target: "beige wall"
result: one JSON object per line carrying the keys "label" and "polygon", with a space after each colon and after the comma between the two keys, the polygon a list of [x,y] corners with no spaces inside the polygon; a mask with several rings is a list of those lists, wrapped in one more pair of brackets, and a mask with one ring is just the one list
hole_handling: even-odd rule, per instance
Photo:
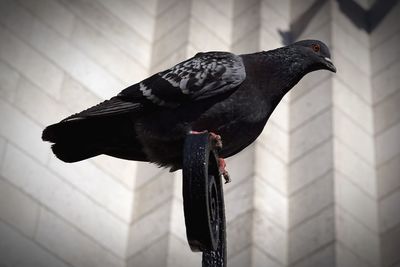
{"label": "beige wall", "polygon": [[[325,0],[316,5],[314,1],[226,0],[221,1],[201,0],[115,0],[46,0],[26,1],[0,0],[0,266],[136,266],[201,266],[200,254],[191,253],[187,245],[183,220],[180,173],[171,174],[147,164],[124,161],[103,156],[76,164],[63,164],[52,155],[48,144],[41,142],[40,135],[44,127],[113,95],[123,88],[189,57],[198,51],[225,50],[241,53],[272,49],[283,45],[281,33],[292,29],[298,39],[318,38],[330,45],[338,73],[334,75],[321,71],[308,75],[282,100],[259,139],[247,149],[228,161],[228,168],[234,181],[224,187],[228,230],[228,265],[232,267],[374,266],[391,267],[400,266],[400,64],[400,22],[400,4],[395,5],[370,33],[363,28],[354,9],[350,20],[343,12],[351,1]],[[357,1],[363,9],[375,8],[373,1]]]}

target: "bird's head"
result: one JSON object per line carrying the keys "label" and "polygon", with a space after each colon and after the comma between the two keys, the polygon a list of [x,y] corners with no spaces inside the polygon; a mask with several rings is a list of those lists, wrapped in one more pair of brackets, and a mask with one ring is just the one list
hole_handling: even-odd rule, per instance
{"label": "bird's head", "polygon": [[292,44],[291,47],[298,51],[302,54],[302,60],[305,61],[307,67],[309,72],[317,70],[324,69],[334,72],[336,72],[336,68],[332,62],[330,52],[328,47],[322,42],[318,40],[303,40]]}

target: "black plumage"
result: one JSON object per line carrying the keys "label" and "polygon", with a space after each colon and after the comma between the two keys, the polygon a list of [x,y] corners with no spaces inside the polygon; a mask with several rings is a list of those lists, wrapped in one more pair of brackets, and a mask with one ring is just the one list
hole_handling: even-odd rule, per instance
{"label": "black plumage", "polygon": [[193,57],[169,69],[154,75],[121,91],[118,95],[95,106],[67,118],[58,123],[49,126],[44,130],[42,139],[53,143],[52,150],[57,157],[66,162],[74,162],[102,154],[125,159],[140,161],[148,161],[174,169],[181,169],[183,140],[190,131],[209,131],[221,136],[224,144],[219,153],[222,158],[234,155],[252,143],[262,131],[269,117],[284,95],[309,72],[324,69],[337,72],[330,59],[329,50],[325,44],[316,40],[305,40],[278,49],[242,55],[237,55],[226,52],[216,52],[198,53]]}

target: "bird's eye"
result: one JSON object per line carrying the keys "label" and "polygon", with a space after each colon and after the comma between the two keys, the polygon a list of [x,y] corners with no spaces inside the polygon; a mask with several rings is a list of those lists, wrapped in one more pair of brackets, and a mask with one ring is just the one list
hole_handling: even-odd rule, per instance
{"label": "bird's eye", "polygon": [[314,44],[313,43],[312,48],[314,52],[319,52],[320,50],[320,45],[318,44]]}

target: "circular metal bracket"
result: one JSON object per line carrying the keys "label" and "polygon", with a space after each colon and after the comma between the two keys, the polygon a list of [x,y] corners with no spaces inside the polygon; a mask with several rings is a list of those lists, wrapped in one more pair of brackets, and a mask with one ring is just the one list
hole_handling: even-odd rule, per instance
{"label": "circular metal bracket", "polygon": [[209,133],[203,133],[189,134],[186,138],[184,147],[183,168],[183,196],[186,230],[188,242],[192,251],[203,251],[203,266],[226,266],[226,252],[225,215],[223,193],[221,177],[218,166],[218,157],[212,146]]}

